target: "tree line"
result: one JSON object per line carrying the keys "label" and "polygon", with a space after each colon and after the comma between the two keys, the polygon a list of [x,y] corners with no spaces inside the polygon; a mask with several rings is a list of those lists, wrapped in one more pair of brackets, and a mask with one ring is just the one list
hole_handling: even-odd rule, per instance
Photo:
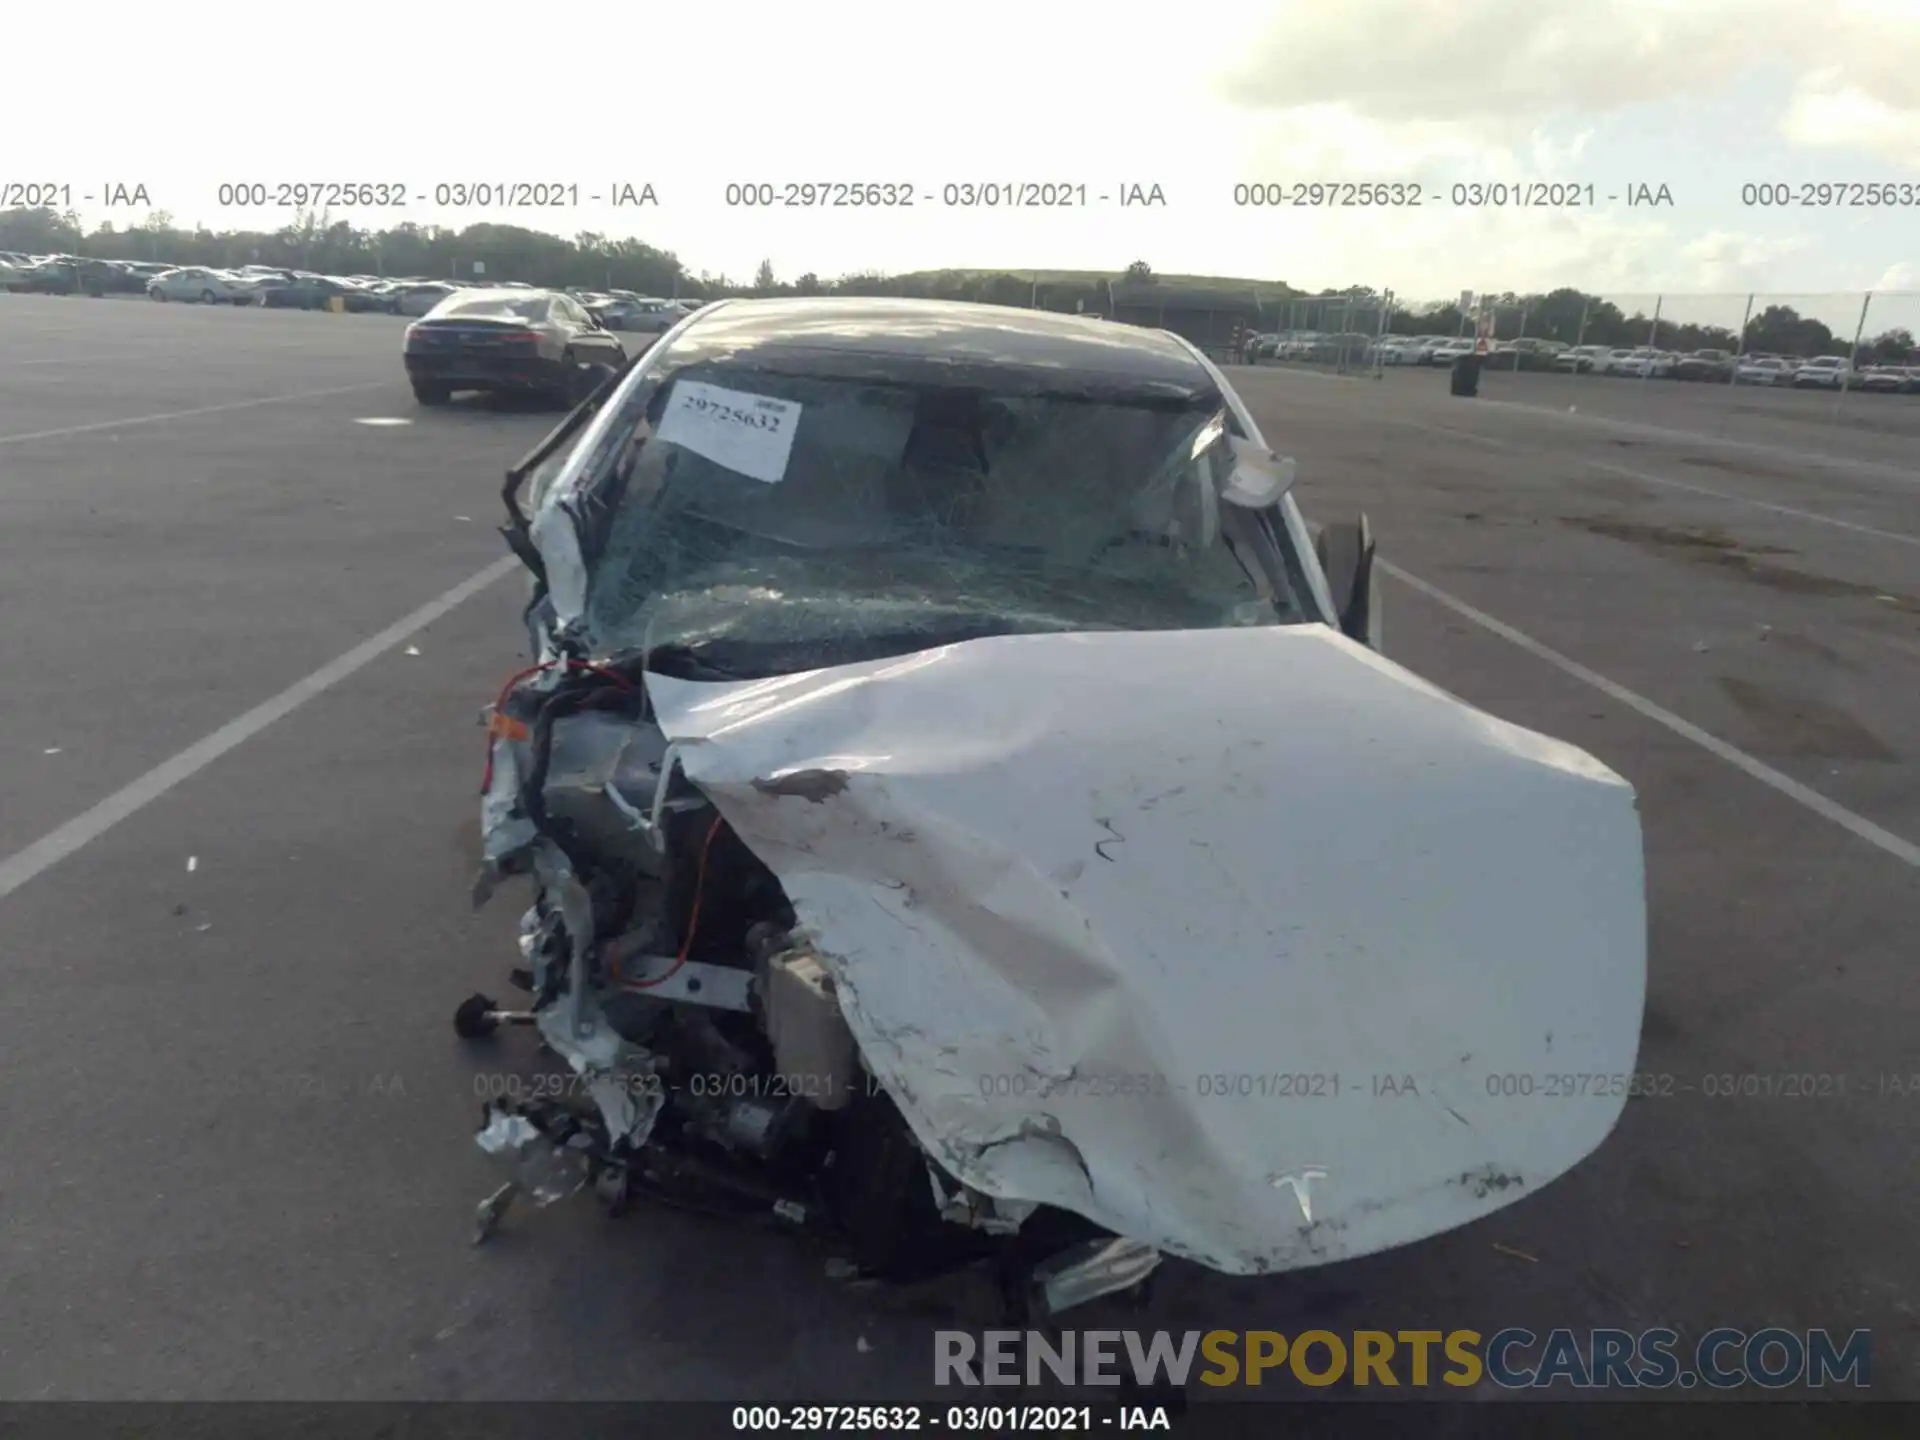
{"label": "tree line", "polygon": [[[1137,260],[1119,273],[1053,272],[1045,276],[975,270],[941,270],[892,275],[864,272],[826,278],[810,273],[782,281],[767,260],[747,282],[688,268],[677,255],[639,240],[586,232],[567,237],[513,225],[477,224],[459,228],[404,223],[375,230],[309,211],[273,232],[180,227],[162,210],[125,229],[106,222],[89,231],[77,214],[43,208],[0,211],[0,250],[226,268],[258,263],[334,274],[513,279],[544,286],[613,289],[673,298],[794,295],[895,296],[968,301],[1111,315],[1117,286],[1136,297],[1149,286],[1172,312],[1219,307],[1225,283],[1209,284],[1207,298],[1183,297],[1183,287]],[[1753,313],[1743,337],[1728,327],[1654,320],[1570,287],[1542,294],[1498,296],[1496,339],[1524,335],[1571,344],[1764,351],[1803,356],[1845,352],[1850,337],[1838,336],[1822,321],[1778,304]],[[1274,281],[1231,303],[1251,328],[1377,331],[1385,298],[1364,286],[1314,296]],[[1386,329],[1395,334],[1464,333],[1470,322],[1454,304],[1392,307]],[[1920,360],[1913,335],[1899,328],[1863,341],[1861,358],[1896,362]],[[1134,318],[1125,303],[1119,318]]]}
{"label": "tree line", "polygon": [[[1568,344],[1602,345],[1615,348],[1645,346],[1674,351],[1719,350],[1730,352],[1761,352],[1808,358],[1820,355],[1846,355],[1853,335],[1839,334],[1822,321],[1782,304],[1756,305],[1741,331],[1737,323],[1726,326],[1659,319],[1640,310],[1629,314],[1610,301],[1568,287],[1534,296],[1504,295],[1495,303],[1495,339],[1514,339],[1524,336]],[[1471,333],[1458,305],[1447,304],[1416,311],[1396,311],[1390,318],[1388,329],[1395,334]],[[1860,338],[1859,363],[1920,363],[1920,348],[1910,330],[1900,327]]]}

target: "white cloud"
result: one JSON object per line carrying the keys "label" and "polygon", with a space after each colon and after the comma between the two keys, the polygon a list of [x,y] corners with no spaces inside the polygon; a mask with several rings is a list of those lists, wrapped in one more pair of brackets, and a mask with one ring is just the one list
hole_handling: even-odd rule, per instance
{"label": "white cloud", "polygon": [[1769,237],[1715,230],[1685,243],[1674,252],[1682,264],[1675,268],[1675,280],[1681,285],[1710,292],[1735,292],[1760,288],[1779,281],[1783,263],[1807,252],[1814,242],[1807,236]]}
{"label": "white cloud", "polygon": [[[639,88],[615,77],[607,112],[568,129],[565,145],[503,110],[446,129],[445,100],[433,85],[390,84],[375,62],[348,61],[292,83],[272,65],[205,66],[201,30],[160,27],[137,46],[101,47],[87,61],[94,92],[153,96],[153,75],[174,77],[163,101],[135,104],[133,124],[97,108],[49,128],[70,97],[63,71],[27,67],[0,88],[0,129],[32,138],[16,166],[82,190],[105,180],[141,181],[182,222],[273,227],[288,215],[220,209],[221,181],[397,179],[430,196],[437,181],[578,180],[582,205],[538,214],[454,212],[425,204],[362,219],[369,224],[506,222],[635,236],[676,251],[692,268],[746,275],[766,255],[783,275],[951,265],[1115,269],[1143,257],[1158,269],[1277,278],[1304,285],[1376,284],[1434,297],[1472,288],[1841,288],[1911,255],[1914,212],[1740,208],[1739,181],[1920,163],[1920,0],[1183,0],[1170,18],[1145,22],[1024,0],[973,0],[962,10],[915,12],[876,3],[714,0],[701,25],[728,40],[724,61],[649,67]],[[1059,181],[1107,192],[1132,181],[1165,185],[1168,209],[746,210],[723,202],[729,180],[908,180],[926,195],[948,181]],[[1236,181],[1595,181],[1602,203],[1566,211],[1246,209],[1228,203]],[[463,35],[469,16],[445,3],[410,6],[403,22],[369,0],[339,0],[336,30],[374,23],[397,53],[433,52],[437,24]],[[8,37],[22,54],[66,44],[63,14],[41,7],[13,20]],[[235,20],[272,50],[282,24],[234,0],[206,0],[202,28]],[[641,213],[584,203],[612,180],[656,183],[661,207]],[[612,0],[582,0],[572,33],[622,35],[630,20]],[[1649,210],[1603,200],[1641,178],[1674,182],[1676,209]]]}
{"label": "white cloud", "polygon": [[1403,0],[1344,0],[1282,10],[1242,62],[1221,76],[1220,92],[1235,104],[1263,111],[1328,105],[1407,128],[1414,146],[1420,124],[1436,124],[1506,142],[1554,118],[1605,116],[1635,107],[1712,98],[1751,73],[1776,68],[1804,82],[1787,133],[1800,144],[1842,143],[1852,130],[1863,148],[1905,145],[1904,158],[1920,153],[1908,128],[1920,114],[1920,7],[1907,0],[1853,0],[1841,7],[1787,0],[1453,0],[1411,6]]}
{"label": "white cloud", "polygon": [[1920,170],[1920,103],[1910,108],[1897,107],[1856,86],[1840,83],[1837,73],[1830,70],[1808,78],[1795,93],[1781,123],[1782,134],[1793,144],[1811,147],[1863,151],[1912,170]]}
{"label": "white cloud", "polygon": [[[1603,204],[1556,212],[1431,207],[1423,213],[1315,217],[1313,280],[1347,284],[1346,266],[1364,283],[1418,284],[1434,295],[1503,275],[1503,289],[1573,284],[1611,290],[1685,289],[1723,294],[1807,284],[1833,289],[1885,266],[1896,226],[1913,212],[1755,211],[1738,207],[1740,175],[1798,174],[1782,144],[1846,150],[1920,166],[1920,5],[1910,0],[1856,0],[1841,9],[1775,0],[1467,0],[1415,5],[1402,0],[1349,0],[1283,9],[1216,86],[1243,114],[1241,149],[1254,172],[1271,177],[1588,182],[1617,195],[1630,175],[1673,178],[1677,207],[1651,211]],[[1701,115],[1698,106],[1761,97],[1746,124]],[[1823,244],[1785,228],[1848,232],[1843,242]]]}
{"label": "white cloud", "polygon": [[1331,102],[1387,121],[1444,121],[1485,129],[1568,114],[1595,114],[1698,92],[1703,74],[1721,81],[1762,59],[1778,40],[1753,23],[1756,9],[1779,9],[1774,0],[1690,0],[1679,6],[1660,0],[1527,0],[1463,0],[1411,6],[1396,0],[1345,0],[1341,3],[1288,8],[1276,19],[1245,62],[1223,78],[1224,93],[1237,103],[1262,109]]}

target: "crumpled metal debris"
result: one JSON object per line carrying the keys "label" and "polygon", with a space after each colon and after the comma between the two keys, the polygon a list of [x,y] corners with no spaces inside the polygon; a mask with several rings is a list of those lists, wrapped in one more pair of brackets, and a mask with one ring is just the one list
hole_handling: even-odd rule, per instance
{"label": "crumpled metal debris", "polygon": [[1154,1247],[1135,1241],[1118,1238],[1089,1242],[1062,1253],[1034,1271],[1034,1280],[1048,1316],[1057,1315],[1097,1298],[1144,1283],[1159,1265],[1163,1256]]}
{"label": "crumpled metal debris", "polygon": [[539,1206],[546,1207],[581,1191],[591,1180],[591,1162],[583,1144],[556,1145],[525,1116],[496,1108],[490,1110],[488,1122],[475,1138],[481,1149],[506,1165],[512,1185]]}

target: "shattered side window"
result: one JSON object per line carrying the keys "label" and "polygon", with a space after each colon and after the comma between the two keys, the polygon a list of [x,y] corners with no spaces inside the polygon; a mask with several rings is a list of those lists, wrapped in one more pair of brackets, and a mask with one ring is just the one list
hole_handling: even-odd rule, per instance
{"label": "shattered side window", "polygon": [[615,651],[726,639],[800,648],[795,663],[835,663],[864,637],[940,639],[1048,630],[1197,628],[1297,620],[1276,597],[1255,528],[1222,513],[1217,491],[1229,462],[1218,406],[1131,403],[705,368],[676,374],[618,442],[622,452],[592,490],[610,508],[589,556],[588,625],[602,648]]}

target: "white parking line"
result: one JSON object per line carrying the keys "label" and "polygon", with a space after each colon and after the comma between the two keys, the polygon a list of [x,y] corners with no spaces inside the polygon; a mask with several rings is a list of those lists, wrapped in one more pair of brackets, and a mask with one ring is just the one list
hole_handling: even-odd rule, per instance
{"label": "white parking line", "polygon": [[[1833,469],[1843,469],[1908,483],[1920,483],[1920,466],[1788,450],[1775,445],[1659,425],[1539,403],[1481,397],[1475,402],[1479,408],[1518,411],[1553,419],[1602,426],[1649,437],[1750,452],[1774,459]],[[1369,377],[1365,374],[1341,376],[1334,373],[1280,366],[1261,366],[1260,373],[1296,375],[1330,382]]]}
{"label": "white parking line", "polygon": [[0,436],[0,445],[13,444],[116,429],[294,401],[386,388],[383,383],[361,383],[312,391],[281,395],[82,425]]}
{"label": "white parking line", "polygon": [[91,365],[103,360],[115,360],[138,357],[139,352],[120,352],[104,354],[93,353],[83,356],[23,361],[4,361],[8,370],[54,366]]}
{"label": "white parking line", "polygon": [[[1745,505],[1775,513],[1910,545],[1920,545],[1920,536],[1878,528],[1710,487],[1677,480],[1645,471],[1576,456],[1578,464],[1616,476]],[[1387,417],[1371,416],[1372,423],[1392,425],[1470,442],[1505,451],[1521,448],[1509,441],[1458,428]]]}
{"label": "white parking line", "polygon": [[1582,463],[1592,468],[1625,478],[1713,497],[1789,516],[1911,545],[1920,545],[1920,536],[1886,530],[1748,497],[1603,462],[1587,460]]}
{"label": "white parking line", "polygon": [[1751,453],[1810,466],[1853,471],[1910,484],[1920,483],[1920,469],[1909,465],[1791,450],[1759,441],[1751,441],[1580,411],[1575,412],[1529,402],[1489,399],[1479,402],[1488,408],[1521,411],[1549,418],[1603,426],[1655,439],[1664,439]]}
{"label": "white parking line", "polygon": [[520,561],[511,556],[502,558],[334,660],[170,758],[69,821],[0,862],[0,898],[4,898],[150,804],[250,738],[360,670],[380,656],[519,567]]}
{"label": "white parking line", "polygon": [[1920,846],[1879,826],[1632,691],[1548,647],[1541,642],[1390,563],[1376,560],[1383,571],[1457,614],[1606,695],[1732,765],[1805,808],[1915,868],[1920,868]]}

